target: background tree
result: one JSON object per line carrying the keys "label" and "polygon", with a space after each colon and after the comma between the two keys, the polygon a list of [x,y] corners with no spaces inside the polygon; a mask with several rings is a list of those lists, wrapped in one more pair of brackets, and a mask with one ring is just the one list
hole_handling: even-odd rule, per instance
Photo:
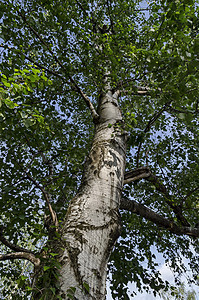
{"label": "background tree", "polygon": [[[182,257],[188,259],[193,274],[190,280],[196,280],[198,273],[198,207],[198,168],[198,70],[199,66],[198,53],[199,46],[198,27],[198,1],[158,1],[147,3],[143,1],[112,1],[108,0],[94,1],[6,1],[2,0],[0,5],[1,23],[1,157],[1,226],[0,239],[2,243],[1,266],[1,275],[6,284],[1,288],[2,297],[6,298],[9,293],[9,281],[17,280],[18,288],[13,297],[25,300],[30,293],[33,299],[105,299],[106,272],[109,267],[112,280],[112,296],[128,300],[127,287],[128,282],[136,282],[138,290],[153,289],[154,294],[169,286],[160,277],[154,249],[162,254],[174,272],[179,275],[187,270]],[[29,260],[35,267],[30,278],[30,265],[26,269],[21,259]]]}
{"label": "background tree", "polygon": [[170,291],[166,292],[163,291],[162,296],[164,300],[174,299],[191,300],[196,300],[196,293],[193,289],[191,290],[186,291],[184,282],[183,284],[182,282],[178,287],[172,288]]}

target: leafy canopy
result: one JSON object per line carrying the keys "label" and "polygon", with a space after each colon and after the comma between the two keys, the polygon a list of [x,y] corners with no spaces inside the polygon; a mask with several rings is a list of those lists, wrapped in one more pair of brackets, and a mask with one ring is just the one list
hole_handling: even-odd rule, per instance
{"label": "leafy canopy", "polygon": [[[137,201],[181,225],[170,206],[180,206],[181,214],[193,228],[198,221],[199,200],[198,195],[198,100],[199,62],[198,1],[125,1],[80,1],[76,0],[64,1],[20,1],[2,0],[0,4],[1,30],[0,36],[1,50],[0,120],[1,124],[1,153],[0,157],[1,171],[1,223],[4,227],[4,234],[14,243],[39,251],[47,238],[47,233],[43,225],[44,214],[48,211],[41,191],[30,178],[47,189],[51,196],[51,203],[61,222],[66,212],[68,203],[75,194],[79,186],[83,169],[83,163],[92,141],[94,127],[90,113],[79,90],[91,99],[92,104],[96,107],[102,88],[104,71],[109,69],[112,88],[121,91],[120,103],[129,137],[127,153],[127,170],[148,165],[153,173],[159,178],[159,182],[167,188],[167,194],[162,193],[156,184],[142,180],[124,186],[123,196]],[[196,240],[185,236],[176,236],[159,228],[155,224],[129,212],[121,211],[123,232],[112,254],[109,265],[112,276],[113,297],[125,300],[127,290],[126,285],[133,280],[140,290],[153,288],[155,294],[165,286],[158,273],[158,267],[153,249],[163,254],[167,263],[179,274],[185,271],[183,257],[189,260],[189,266],[194,273],[192,279],[196,278],[199,267],[197,262],[198,246]],[[24,284],[28,271],[22,271],[23,263],[4,262],[0,272],[5,282],[23,277],[23,284],[19,283],[18,295],[22,300],[27,288]],[[4,298],[9,294],[9,287],[6,283],[0,290]],[[53,165],[53,174],[49,168],[49,164]]]}

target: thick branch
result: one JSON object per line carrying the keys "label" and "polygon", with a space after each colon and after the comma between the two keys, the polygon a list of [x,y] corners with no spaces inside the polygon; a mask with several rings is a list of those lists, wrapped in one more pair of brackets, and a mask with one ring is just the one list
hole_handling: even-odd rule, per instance
{"label": "thick branch", "polygon": [[122,209],[127,210],[140,216],[143,217],[148,220],[165,229],[177,235],[186,235],[194,237],[199,237],[199,229],[197,228],[193,228],[185,226],[181,227],[180,228],[177,224],[170,220],[162,216],[150,209],[141,204],[137,203],[136,201],[122,198],[121,200],[120,209]]}
{"label": "thick branch", "polygon": [[0,260],[2,261],[9,260],[22,259],[26,259],[30,261],[30,262],[34,264],[35,267],[39,267],[40,263],[40,259],[35,257],[36,256],[31,253],[23,252],[16,252],[16,253],[0,254]]}
{"label": "thick branch", "polygon": [[161,192],[164,196],[165,197],[165,201],[170,208],[172,209],[176,216],[183,226],[185,226],[189,227],[190,225],[186,219],[182,214],[182,209],[180,205],[177,205],[173,204],[172,198],[164,184],[160,182],[159,178],[151,173],[149,168],[147,167],[141,167],[134,170],[125,173],[124,178],[124,184],[127,184],[136,180],[139,180],[143,178],[152,183],[156,187],[157,191]]}
{"label": "thick branch", "polygon": [[134,170],[126,172],[124,176],[124,184],[127,184],[140,179],[148,177],[151,175],[150,169],[147,167],[142,167],[138,168]]}

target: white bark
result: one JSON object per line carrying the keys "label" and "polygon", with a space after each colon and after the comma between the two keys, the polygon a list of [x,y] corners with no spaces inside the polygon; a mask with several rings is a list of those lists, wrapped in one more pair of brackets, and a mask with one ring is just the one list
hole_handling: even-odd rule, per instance
{"label": "white bark", "polygon": [[[106,282],[107,262],[113,246],[119,234],[120,225],[119,220],[118,209],[121,197],[121,192],[123,185],[125,163],[126,135],[121,125],[122,117],[118,106],[116,94],[114,96],[109,89],[102,97],[99,106],[99,112],[100,118],[99,122],[96,126],[95,134],[91,150],[87,159],[85,170],[81,186],[79,192],[71,202],[63,228],[62,236],[66,247],[60,261],[62,265],[60,273],[61,293],[62,297],[67,299],[66,292],[70,287],[76,288],[75,299],[81,300],[86,299],[104,300],[106,293]],[[84,282],[89,285],[89,294],[83,287]]]}

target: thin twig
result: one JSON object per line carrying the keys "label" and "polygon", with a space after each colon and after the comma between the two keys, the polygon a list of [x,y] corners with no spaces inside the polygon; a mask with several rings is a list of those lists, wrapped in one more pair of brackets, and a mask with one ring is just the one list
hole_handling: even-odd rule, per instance
{"label": "thin twig", "polygon": [[145,95],[150,93],[151,92],[157,91],[162,92],[162,90],[160,88],[156,89],[156,90],[149,87],[135,86],[134,86],[130,89],[132,90],[120,90],[120,93],[125,94],[129,94],[130,92],[132,96],[132,94],[138,95],[136,94],[141,95]]}
{"label": "thin twig", "polygon": [[162,183],[156,175],[151,174],[149,177],[146,177],[146,180],[150,182],[155,186],[157,190],[163,194],[164,194],[165,198],[165,200],[168,206],[172,209],[175,214],[177,218],[181,223],[184,226],[190,226],[189,222],[187,220],[182,214],[182,209],[181,204],[177,205],[173,203],[173,201],[172,197],[167,190],[166,186]]}
{"label": "thin twig", "polygon": [[153,49],[161,32],[161,30],[165,20],[165,16],[163,13],[162,17],[163,15],[163,18],[159,28],[157,34],[153,43],[150,49],[151,51]]}
{"label": "thin twig", "polygon": [[[52,208],[50,201],[50,196],[43,186],[38,183],[28,172],[27,168],[24,170],[18,162],[17,163],[24,173],[23,175],[24,179],[28,179],[33,182],[33,183],[42,193],[47,204],[50,214],[53,223],[55,226],[57,232],[58,230],[59,225],[55,211]],[[52,175],[53,169],[51,170],[49,170],[49,174],[52,178]],[[44,160],[45,158],[45,162],[47,162],[46,158],[43,157]]]}
{"label": "thin twig", "polygon": [[[145,129],[144,128],[144,133],[145,133],[149,132],[150,128],[166,109],[168,106],[173,100],[168,101],[158,112],[155,112],[151,119],[149,121]],[[137,153],[136,162],[137,168],[139,168],[139,161],[140,153],[143,142],[141,141],[139,144]]]}
{"label": "thin twig", "polygon": [[111,14],[111,3],[110,5],[109,0],[107,0],[108,16],[109,14],[110,23],[110,27],[112,31],[113,34],[114,32],[114,26]]}
{"label": "thin twig", "polygon": [[168,106],[167,111],[172,111],[176,113],[192,114],[196,114],[199,112],[197,111],[193,111],[181,109],[176,109],[170,106]]}
{"label": "thin twig", "polygon": [[[60,78],[66,83],[70,85],[70,84],[64,77],[52,70],[51,70],[45,66],[43,65],[42,65],[34,60],[28,56],[23,52],[21,50],[21,55],[25,56],[24,57],[35,65],[39,67],[40,69],[44,70],[49,73],[55,76]],[[15,49],[14,47],[10,47],[6,45],[0,44],[0,47],[7,49]]]}
{"label": "thin twig", "polygon": [[197,187],[191,191],[184,197],[184,201],[192,195],[195,191],[199,190],[199,186]]}
{"label": "thin twig", "polygon": [[51,217],[52,221],[56,228],[56,232],[58,230],[58,226],[59,226],[56,214],[52,208],[51,204],[50,203],[50,199],[49,195],[41,185],[27,172],[25,170],[25,173],[28,179],[33,182],[36,187],[42,191],[40,192],[42,192],[47,204]]}
{"label": "thin twig", "polygon": [[36,62],[31,58],[22,52],[22,54],[26,59],[30,61],[35,65],[39,67],[40,69],[44,70],[49,73],[61,79],[66,83],[69,84],[69,83],[64,77],[57,73],[52,70],[51,70],[43,65],[42,65],[37,62]]}

